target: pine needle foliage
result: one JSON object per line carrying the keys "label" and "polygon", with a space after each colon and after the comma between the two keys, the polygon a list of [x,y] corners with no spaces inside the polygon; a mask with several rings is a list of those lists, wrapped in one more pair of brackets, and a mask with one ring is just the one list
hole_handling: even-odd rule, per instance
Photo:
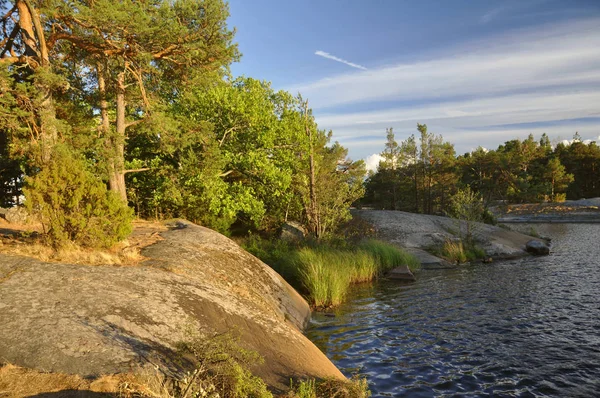
{"label": "pine needle foliage", "polygon": [[109,247],[126,238],[132,231],[131,223],[133,216],[132,211],[112,193],[107,191],[105,184],[87,170],[85,162],[63,146],[57,146],[51,158],[36,175],[26,179],[25,193],[27,206],[30,212],[38,218],[51,245],[55,247],[62,247],[71,242],[86,247]]}

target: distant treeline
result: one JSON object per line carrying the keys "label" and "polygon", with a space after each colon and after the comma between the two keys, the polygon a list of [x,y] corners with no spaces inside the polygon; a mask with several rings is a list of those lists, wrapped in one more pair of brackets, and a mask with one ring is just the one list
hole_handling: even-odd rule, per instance
{"label": "distant treeline", "polygon": [[506,142],[493,151],[479,147],[474,151],[457,157],[452,143],[444,142],[442,136],[429,133],[426,125],[417,124],[418,138],[413,135],[398,143],[391,128],[387,130],[387,141],[377,171],[369,176],[366,182],[366,194],[359,204],[380,209],[389,209],[431,214],[445,213],[449,205],[449,200],[459,189],[468,187],[479,195],[486,206],[498,201],[513,203],[553,201],[560,201],[600,196],[600,149],[596,142],[583,143],[577,132],[570,144],[560,143],[553,147],[547,135],[543,134],[539,141],[531,135],[523,141],[516,139]]}

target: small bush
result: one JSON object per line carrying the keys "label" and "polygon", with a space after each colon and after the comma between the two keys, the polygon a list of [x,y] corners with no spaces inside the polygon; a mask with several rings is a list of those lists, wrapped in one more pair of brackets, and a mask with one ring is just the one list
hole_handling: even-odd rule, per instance
{"label": "small bush", "polygon": [[283,277],[289,283],[297,289],[301,289],[301,285],[300,277],[295,259],[298,248],[294,243],[283,240],[269,240],[260,238],[258,235],[250,235],[241,244],[243,248],[267,264]]}
{"label": "small bush", "polygon": [[328,398],[332,397],[341,398],[367,398],[372,395],[368,387],[368,381],[364,378],[354,378],[348,381],[329,379],[318,381],[312,380],[300,381],[296,386],[292,383],[290,393],[286,394],[286,398]]}
{"label": "small bush", "polygon": [[192,393],[201,392],[201,390],[213,389],[215,385],[220,398],[273,398],[272,394],[268,391],[267,386],[262,379],[253,375],[249,369],[252,365],[261,364],[264,360],[258,353],[240,347],[237,339],[230,332],[206,337],[192,336],[190,341],[180,344],[180,349],[185,352],[193,354],[197,364],[195,372],[184,380],[185,389]]}
{"label": "small bush", "polygon": [[109,247],[128,236],[132,229],[133,212],[112,193],[107,191],[105,184],[97,179],[87,170],[84,161],[71,154],[66,148],[58,146],[54,152],[50,160],[39,173],[26,179],[25,193],[27,206],[30,212],[38,217],[51,244],[55,247],[62,247],[71,242],[87,247]]}

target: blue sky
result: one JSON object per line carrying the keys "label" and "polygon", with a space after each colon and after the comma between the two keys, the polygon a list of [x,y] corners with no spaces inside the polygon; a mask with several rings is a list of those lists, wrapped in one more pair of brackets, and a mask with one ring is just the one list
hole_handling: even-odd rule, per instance
{"label": "blue sky", "polygon": [[285,0],[230,0],[230,25],[237,28],[236,40],[243,55],[241,61],[232,66],[232,73],[271,81],[275,89],[285,89],[308,98],[320,127],[333,130],[333,138],[348,148],[352,159],[368,158],[375,164],[373,155],[382,152],[386,127],[393,127],[399,141],[416,132],[416,122],[428,124],[429,130],[454,143],[458,154],[480,147],[494,148],[512,138],[524,138],[531,132],[537,137],[546,132],[553,141],[571,138],[577,130],[584,139],[597,139],[600,134],[600,0],[513,0],[497,1],[455,0],[420,1],[412,0],[320,0],[291,1]]}

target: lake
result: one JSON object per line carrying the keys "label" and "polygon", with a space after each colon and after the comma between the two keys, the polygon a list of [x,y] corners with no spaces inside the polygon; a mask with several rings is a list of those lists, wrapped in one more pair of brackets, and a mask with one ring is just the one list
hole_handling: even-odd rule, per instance
{"label": "lake", "polygon": [[370,286],[355,286],[349,301],[336,311],[335,316],[316,313],[306,335],[347,375],[361,374],[368,378],[374,397],[489,396],[530,396],[591,397],[600,395],[600,224],[537,224],[532,227],[552,239],[551,255],[547,256],[469,265],[454,269],[420,271],[417,282],[408,284],[382,281]]}

